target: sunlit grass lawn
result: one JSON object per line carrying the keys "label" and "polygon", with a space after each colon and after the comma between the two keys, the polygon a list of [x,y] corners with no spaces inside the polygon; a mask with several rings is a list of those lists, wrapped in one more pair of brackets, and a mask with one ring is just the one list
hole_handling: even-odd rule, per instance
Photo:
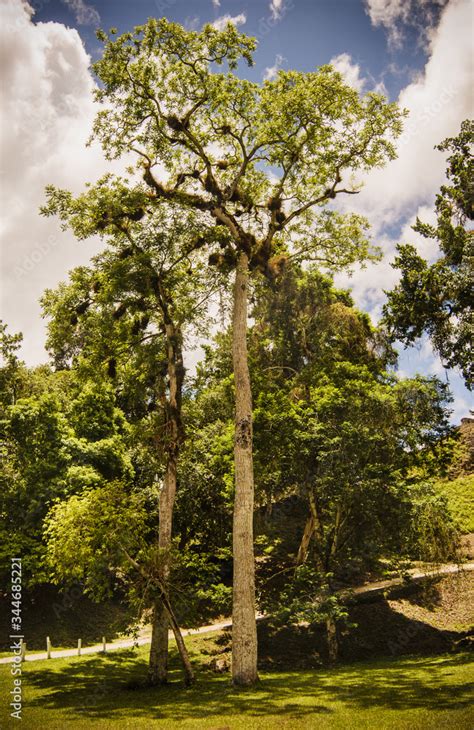
{"label": "sunlit grass lawn", "polygon": [[[470,708],[473,687],[474,665],[469,654],[453,654],[434,657],[407,657],[346,665],[333,669],[275,672],[262,672],[259,686],[251,690],[235,690],[230,684],[229,675],[216,675],[205,669],[198,670],[198,683],[190,689],[184,688],[176,655],[172,661],[171,683],[165,688],[147,688],[139,684],[146,671],[146,646],[136,650],[122,650],[109,654],[25,663],[23,677],[23,727],[34,730],[57,730],[64,728],[128,728],[244,730],[311,729],[393,728],[411,730],[472,729],[474,725],[474,710]],[[0,727],[18,727],[18,722],[8,717],[7,700],[12,681],[9,665],[1,667],[2,705]],[[188,641],[196,665],[210,657],[201,655],[202,649],[214,647],[214,637],[196,637]]]}

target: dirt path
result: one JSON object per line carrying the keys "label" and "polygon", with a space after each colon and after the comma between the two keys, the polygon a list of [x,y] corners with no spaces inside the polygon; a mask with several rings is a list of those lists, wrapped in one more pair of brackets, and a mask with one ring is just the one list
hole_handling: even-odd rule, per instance
{"label": "dirt path", "polygon": [[[454,564],[445,565],[435,570],[423,572],[416,568],[408,570],[407,573],[410,577],[411,581],[415,582],[426,578],[451,574],[463,571],[470,571],[474,570],[474,561],[460,565]],[[352,589],[352,594],[357,595],[368,593],[374,593],[403,584],[404,578],[397,577],[397,578],[367,583]]]}
{"label": "dirt path", "polygon": [[[147,630],[145,634],[140,636],[136,639],[122,639],[107,643],[106,648],[107,652],[118,649],[144,645],[148,644],[150,640],[150,632]],[[200,627],[196,629],[186,629],[182,631],[184,636],[202,634],[231,627],[232,623],[231,618],[222,622]],[[51,659],[70,657],[78,655],[78,650],[77,649],[51,650]],[[91,646],[81,648],[81,656],[98,653],[103,651],[102,643]],[[37,661],[47,659],[47,652],[35,653],[30,654],[26,653],[25,661]],[[12,657],[4,657],[0,659],[0,664],[11,663]],[[169,631],[169,635],[170,639],[174,639],[173,631]]]}
{"label": "dirt path", "polygon": [[[411,580],[418,581],[428,577],[451,574],[463,571],[474,571],[474,561],[461,565],[445,565],[436,570],[423,572],[418,569],[408,570]],[[372,582],[353,589],[351,593],[357,595],[385,590],[392,587],[403,584],[404,578],[395,578],[390,580]],[[117,640],[107,644],[107,651],[149,644],[150,636],[148,632],[134,639]],[[232,621],[230,617],[224,621],[193,629],[182,630],[184,636],[203,634],[232,627]],[[51,659],[77,656],[77,649],[51,650]],[[102,652],[102,643],[91,646],[81,648],[81,656]],[[41,653],[26,654],[25,660],[29,662],[48,659],[45,651]],[[0,658],[0,664],[7,664],[12,662],[12,656]],[[170,630],[170,639],[174,638]],[[260,613],[256,618],[263,618]]]}

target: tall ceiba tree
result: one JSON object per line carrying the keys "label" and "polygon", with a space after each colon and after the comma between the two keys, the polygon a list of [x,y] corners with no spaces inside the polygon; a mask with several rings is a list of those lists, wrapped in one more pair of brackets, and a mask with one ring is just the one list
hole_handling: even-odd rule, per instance
{"label": "tall ceiba tree", "polygon": [[[199,212],[203,225],[213,226],[216,244],[209,254],[209,263],[227,270],[235,268],[232,351],[235,385],[235,486],[233,548],[234,561],[233,606],[233,683],[247,686],[257,681],[257,640],[256,636],[253,539],[252,403],[246,340],[249,273],[255,270],[273,278],[281,271],[289,254],[322,260],[337,268],[367,259],[369,249],[365,234],[366,222],[357,215],[342,216],[332,208],[321,210],[338,195],[358,192],[350,181],[352,174],[382,165],[396,155],[391,140],[400,133],[402,112],[373,92],[362,98],[328,65],[312,73],[280,72],[275,80],[258,84],[239,77],[235,72],[241,58],[251,65],[256,41],[238,33],[231,23],[222,32],[207,24],[200,32],[189,31],[164,19],[150,21],[115,39],[115,31],[98,33],[104,44],[103,57],[93,66],[101,84],[96,95],[103,107],[95,120],[94,133],[109,159],[136,153],[142,178],[130,191],[131,217],[139,217],[146,208],[168,201]],[[113,214],[104,206],[104,227]],[[196,236],[196,249],[207,242]],[[60,197],[60,191],[49,190],[52,197]],[[225,62],[229,71],[218,72]]]}
{"label": "tall ceiba tree", "polygon": [[[47,215],[58,214],[80,239],[98,233],[106,237],[105,251],[94,258],[92,267],[73,270],[69,283],[60,285],[56,291],[47,291],[43,299],[44,311],[50,317],[48,346],[59,366],[74,364],[87,378],[102,370],[102,377],[109,377],[114,382],[121,403],[131,422],[140,428],[142,437],[152,441],[151,460],[162,479],[159,501],[158,547],[161,553],[158,578],[166,593],[170,569],[173,514],[176,495],[178,461],[184,438],[182,399],[185,371],[183,361],[183,340],[193,324],[202,330],[203,309],[212,291],[212,283],[197,271],[199,261],[196,253],[192,262],[189,258],[189,241],[196,229],[193,211],[178,211],[171,206],[153,208],[137,218],[124,181],[104,179],[75,200],[67,194],[52,199],[43,212]],[[149,681],[154,684],[167,682],[168,644],[168,627],[171,619],[167,597],[158,593],[154,607],[149,666]],[[185,667],[191,681],[190,665],[187,661]],[[104,215],[108,216],[107,225],[103,223]]]}
{"label": "tall ceiba tree", "polygon": [[406,244],[398,246],[398,254],[393,265],[401,271],[401,281],[388,295],[388,302],[384,309],[385,319],[395,338],[399,339],[406,345],[410,345],[425,333],[429,336],[434,347],[448,368],[457,367],[462,374],[467,387],[471,389],[473,384],[473,363],[474,315],[473,311],[474,291],[474,243],[472,227],[474,216],[473,176],[474,172],[473,159],[474,121],[467,120],[462,123],[460,132],[456,137],[447,139],[437,146],[437,150],[450,152],[446,174],[448,183],[441,187],[435,203],[437,221],[435,225],[425,224],[418,219],[413,229],[425,238],[433,239],[439,243],[439,257],[431,266],[419,254],[414,246]]}

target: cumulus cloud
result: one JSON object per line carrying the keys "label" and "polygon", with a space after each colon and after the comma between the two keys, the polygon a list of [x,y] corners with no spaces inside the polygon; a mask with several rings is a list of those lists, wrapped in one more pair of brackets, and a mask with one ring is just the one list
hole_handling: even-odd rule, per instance
{"label": "cumulus cloud", "polygon": [[382,26],[387,31],[389,42],[394,48],[402,45],[407,26],[416,26],[421,34],[421,39],[425,40],[431,29],[436,25],[441,8],[447,4],[448,0],[365,0],[366,10],[374,27]]}
{"label": "cumulus cloud", "polygon": [[277,54],[275,60],[275,64],[272,66],[265,69],[263,76],[264,80],[272,80],[275,78],[285,59],[281,54]]}
{"label": "cumulus cloud", "polygon": [[[399,158],[380,170],[374,170],[365,176],[365,185],[359,195],[340,202],[341,206],[366,215],[371,223],[375,242],[381,246],[385,256],[380,263],[368,265],[366,269],[357,269],[351,279],[345,274],[337,276],[338,285],[350,288],[357,304],[367,310],[377,322],[380,317],[385,297],[383,290],[391,290],[399,278],[399,272],[391,266],[397,243],[411,243],[431,263],[438,257],[437,241],[425,239],[411,229],[417,216],[424,222],[433,223],[435,219],[434,208],[435,196],[444,180],[446,164],[445,155],[433,147],[444,139],[457,135],[462,121],[472,115],[471,70],[471,10],[469,0],[451,0],[441,15],[438,26],[432,30],[429,46],[429,56],[422,74],[400,92],[398,101],[410,114],[402,136],[397,145]],[[421,347],[417,361],[405,354],[401,361],[409,371],[444,374],[444,370],[437,356],[429,353],[426,344]],[[458,375],[452,373],[450,377],[457,394],[453,418],[457,419],[465,406],[466,392]]]}
{"label": "cumulus cloud", "polygon": [[219,8],[221,3],[220,4],[220,0],[212,0],[212,3],[215,8]]}
{"label": "cumulus cloud", "polygon": [[348,85],[360,92],[366,83],[366,80],[360,76],[360,66],[352,62],[351,56],[347,53],[342,53],[330,60],[330,64],[340,73]]}
{"label": "cumulus cloud", "polygon": [[433,147],[444,138],[457,135],[462,121],[472,115],[471,69],[472,65],[471,34],[471,9],[469,0],[454,0],[445,8],[438,27],[433,31],[429,49],[429,57],[423,73],[400,92],[398,103],[409,111],[409,116],[405,123],[402,135],[397,142],[398,158],[380,170],[375,170],[365,177],[366,185],[355,202],[361,212],[370,215],[372,221],[379,226],[396,222],[403,215],[409,215],[420,205],[433,203],[435,194],[443,182],[445,169],[445,156]]}
{"label": "cumulus cloud", "polygon": [[225,29],[228,23],[234,24],[236,27],[242,25],[246,23],[246,13],[241,13],[235,16],[227,14],[216,19],[212,24],[216,29],[221,31]]}
{"label": "cumulus cloud", "polygon": [[388,93],[383,80],[376,81],[370,74],[368,78],[361,76],[361,69],[359,65],[353,61],[351,55],[347,53],[342,53],[331,59],[329,63],[340,73],[347,84],[359,92],[370,90],[388,97]]}
{"label": "cumulus cloud", "polygon": [[86,263],[101,245],[95,240],[77,243],[71,234],[61,232],[57,220],[40,218],[38,208],[44,201],[44,186],[49,183],[78,192],[82,190],[86,181],[97,179],[106,169],[99,147],[85,148],[96,109],[92,98],[94,85],[89,69],[89,60],[77,31],[53,22],[33,24],[31,8],[19,0],[13,0],[2,8],[2,24],[0,28],[0,63],[2,78],[2,111],[8,122],[0,127],[1,193],[3,205],[3,221],[1,231],[2,315],[12,330],[24,332],[23,356],[31,363],[44,361],[44,330],[36,324],[40,321],[39,298],[46,287],[55,287],[73,266]]}
{"label": "cumulus cloud", "polygon": [[420,255],[430,263],[434,262],[438,256],[438,247],[435,240],[425,238],[412,229],[418,217],[423,223],[434,224],[437,220],[432,206],[422,205],[403,223],[399,234],[395,239],[385,234],[375,235],[375,241],[383,252],[383,258],[381,262],[368,264],[365,268],[358,266],[352,275],[344,272],[335,276],[338,286],[351,289],[357,304],[369,312],[374,321],[378,321],[381,317],[383,304],[386,298],[384,292],[389,290],[395,286],[399,278],[399,271],[392,266],[396,253],[396,243],[408,243],[415,246]]}
{"label": "cumulus cloud", "polygon": [[[380,235],[375,239],[384,252],[382,262],[370,264],[365,268],[358,266],[352,275],[345,272],[336,275],[335,282],[338,287],[350,289],[357,306],[368,312],[375,323],[380,321],[382,314],[382,307],[386,300],[385,291],[391,290],[399,280],[400,272],[392,266],[396,253],[396,243],[410,243],[429,263],[433,263],[438,256],[438,247],[436,241],[424,238],[411,229],[417,218],[426,223],[435,223],[436,217],[433,208],[429,206],[420,206],[416,211],[403,225],[399,236],[395,239],[385,235]],[[438,355],[434,351],[429,339],[424,335],[415,345],[407,348],[400,344],[398,346],[399,358],[397,372],[400,378],[412,377],[415,372],[427,376],[435,375],[442,380],[448,380],[453,397],[451,419],[452,423],[459,423],[462,417],[469,415],[469,405],[472,399],[464,385],[461,376],[455,371],[447,371]]]}
{"label": "cumulus cloud", "polygon": [[93,6],[88,4],[82,0],[62,0],[62,2],[70,8],[74,13],[76,21],[79,25],[87,25],[98,26],[100,23],[100,16],[97,10]]}

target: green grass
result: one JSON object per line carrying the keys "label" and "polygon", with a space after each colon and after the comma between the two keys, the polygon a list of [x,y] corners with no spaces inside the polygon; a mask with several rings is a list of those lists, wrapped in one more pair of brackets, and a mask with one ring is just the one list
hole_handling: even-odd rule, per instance
{"label": "green grass", "polygon": [[470,533],[474,532],[474,475],[460,477],[450,481],[441,481],[436,484],[439,491],[446,496],[451,513],[458,523],[463,533]]}
{"label": "green grass", "polygon": [[[146,671],[146,647],[137,650],[122,650],[109,654],[36,662],[24,665],[23,682],[23,728],[35,730],[57,730],[65,728],[114,728],[178,730],[294,730],[371,728],[405,730],[471,729],[474,725],[474,712],[469,705],[474,669],[472,658],[465,654],[454,654],[431,657],[406,657],[353,664],[330,669],[299,671],[262,672],[260,685],[250,690],[235,690],[230,684],[229,675],[215,675],[201,667],[196,686],[184,689],[177,659],[173,650],[171,681],[166,688],[150,688],[139,684]],[[216,646],[214,637],[195,637],[188,641],[195,665],[208,660]],[[7,666],[2,666],[0,674],[3,698],[8,696],[12,679]],[[9,719],[4,701],[0,721],[0,727],[14,727],[16,721]]]}

